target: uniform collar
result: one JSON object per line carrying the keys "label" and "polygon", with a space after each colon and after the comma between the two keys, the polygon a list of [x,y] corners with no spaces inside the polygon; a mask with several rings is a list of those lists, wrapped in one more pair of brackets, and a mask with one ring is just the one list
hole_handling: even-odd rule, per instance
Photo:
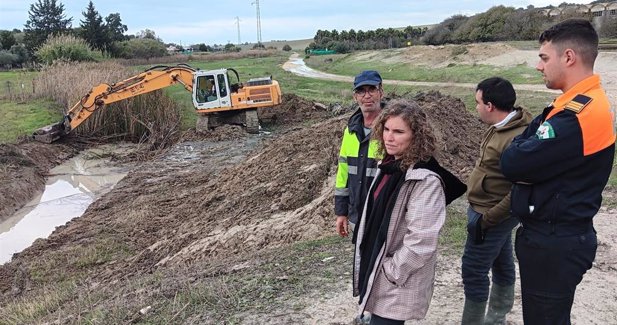
{"label": "uniform collar", "polygon": [[552,104],[553,107],[558,108],[562,108],[571,101],[572,101],[577,94],[583,94],[594,88],[600,87],[600,77],[598,74],[594,74],[591,76],[586,78],[579,82],[566,92],[556,98]]}

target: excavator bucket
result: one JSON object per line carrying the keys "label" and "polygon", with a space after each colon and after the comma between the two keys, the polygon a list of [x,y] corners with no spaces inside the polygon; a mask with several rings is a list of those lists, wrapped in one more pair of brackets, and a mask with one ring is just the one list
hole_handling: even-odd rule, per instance
{"label": "excavator bucket", "polygon": [[64,121],[46,126],[35,131],[32,136],[33,136],[34,140],[41,142],[47,143],[51,143],[57,140],[61,137],[66,134],[65,132]]}

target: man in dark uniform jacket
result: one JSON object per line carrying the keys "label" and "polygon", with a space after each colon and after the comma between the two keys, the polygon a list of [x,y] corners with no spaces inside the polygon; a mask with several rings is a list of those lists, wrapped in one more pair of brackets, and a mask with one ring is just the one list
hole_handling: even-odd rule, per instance
{"label": "man in dark uniform jacket", "polygon": [[596,255],[597,241],[592,219],[601,207],[602,193],[612,169],[615,147],[614,114],[600,82],[600,77],[592,72],[598,52],[598,35],[588,20],[572,19],[557,24],[542,33],[539,39],[541,45],[536,69],[542,72],[546,87],[564,92],[537,116],[520,136],[515,137],[512,143],[504,152],[501,159],[501,169],[504,175],[514,183],[511,194],[512,215],[520,219],[522,226],[517,232],[515,247],[520,269],[524,323],[529,324],[570,324],[570,314],[576,288],[586,271],[591,268]]}

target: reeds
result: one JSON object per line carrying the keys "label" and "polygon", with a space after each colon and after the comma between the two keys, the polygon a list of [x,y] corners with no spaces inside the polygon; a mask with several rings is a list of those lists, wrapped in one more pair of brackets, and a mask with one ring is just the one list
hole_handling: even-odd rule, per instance
{"label": "reeds", "polygon": [[[107,105],[101,108],[73,132],[92,141],[114,138],[130,141],[146,143],[150,149],[164,149],[177,140],[180,121],[179,109],[175,103],[160,91],[156,91]],[[111,62],[93,63],[60,62],[44,67],[34,81],[37,89],[35,96],[40,97],[51,98],[66,108],[71,107],[89,92],[91,88],[102,83],[111,84],[135,75],[135,73],[119,64]]]}
{"label": "reeds", "polygon": [[187,63],[193,61],[198,61],[202,62],[224,60],[240,59],[247,58],[259,58],[272,56],[280,53],[280,51],[270,49],[266,50],[249,50],[238,52],[197,52],[189,54],[177,54],[168,56],[151,58],[149,59],[138,58],[132,59],[115,59],[114,61],[122,65],[126,66],[145,65],[166,64]]}

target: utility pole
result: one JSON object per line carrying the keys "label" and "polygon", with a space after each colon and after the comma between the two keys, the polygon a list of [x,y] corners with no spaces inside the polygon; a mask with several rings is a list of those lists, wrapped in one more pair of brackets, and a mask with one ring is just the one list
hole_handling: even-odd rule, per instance
{"label": "utility pole", "polygon": [[256,6],[257,24],[257,43],[260,44],[262,43],[261,32],[260,13],[259,0],[254,0],[256,1],[251,4],[255,4]]}
{"label": "utility pole", "polygon": [[236,19],[237,31],[238,45],[242,44],[241,43],[240,32],[240,20],[238,16],[236,16],[235,19]]}

